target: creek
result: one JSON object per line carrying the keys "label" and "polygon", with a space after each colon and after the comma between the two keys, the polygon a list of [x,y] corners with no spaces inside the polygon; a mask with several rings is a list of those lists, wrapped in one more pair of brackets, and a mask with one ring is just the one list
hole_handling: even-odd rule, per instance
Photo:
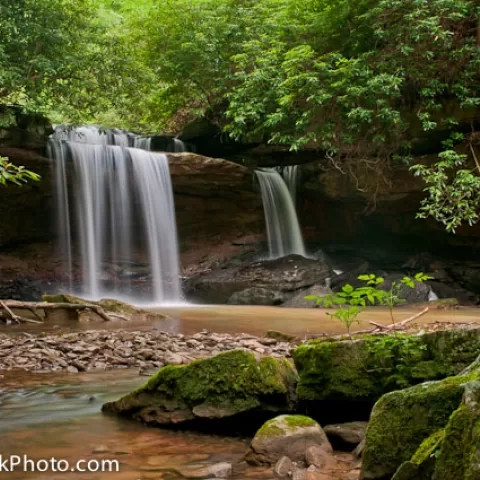
{"label": "creek", "polygon": [[[241,460],[247,445],[247,439],[231,438],[188,432],[180,432],[146,427],[134,422],[101,414],[102,403],[116,399],[145,382],[147,377],[139,375],[138,369],[117,369],[106,371],[73,374],[34,374],[16,370],[0,374],[0,413],[1,453],[4,457],[17,454],[35,460],[56,458],[68,461],[70,466],[81,460],[100,462],[104,459],[119,461],[119,472],[26,472],[18,470],[8,475],[13,480],[109,480],[179,480],[187,478],[207,478],[203,473],[209,466],[222,462],[236,463]],[[291,309],[274,307],[196,306],[185,306],[155,309],[170,314],[171,320],[140,324],[136,322],[119,324],[115,322],[26,325],[2,327],[3,333],[30,333],[120,328],[137,330],[164,329],[190,334],[205,329],[217,332],[243,332],[260,335],[270,328],[298,335],[329,333],[343,333],[344,326],[326,316],[324,311],[315,309]],[[434,322],[478,322],[477,310],[473,309],[462,309],[451,311],[433,310],[418,320],[419,326]],[[234,472],[233,479],[272,479],[271,471],[249,467]],[[388,312],[382,309],[372,309],[365,312],[358,328],[368,325],[369,318],[384,324],[390,323]],[[399,321],[418,310],[411,308],[397,309],[396,315]]]}

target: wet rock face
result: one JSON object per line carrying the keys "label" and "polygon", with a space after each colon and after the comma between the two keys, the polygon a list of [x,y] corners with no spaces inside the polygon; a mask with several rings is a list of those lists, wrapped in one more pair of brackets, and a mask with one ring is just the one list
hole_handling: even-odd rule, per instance
{"label": "wet rock face", "polygon": [[296,397],[295,390],[297,375],[289,360],[267,357],[257,360],[253,354],[237,350],[218,355],[212,358],[197,361],[181,366],[168,366],[161,369],[142,387],[117,401],[105,404],[104,411],[130,417],[145,423],[158,426],[188,424],[200,425],[208,420],[210,426],[228,421],[233,424],[237,418],[241,427],[241,422],[251,421],[255,424],[255,417],[259,418],[282,412],[291,412],[295,407]]}
{"label": "wet rock face", "polygon": [[255,262],[239,267],[234,267],[215,271],[193,277],[185,283],[185,292],[188,299],[201,303],[222,304],[228,303],[245,304],[246,299],[254,305],[273,305],[282,303],[302,290],[316,284],[325,283],[326,279],[333,275],[329,265],[321,261],[307,259],[297,255],[291,255],[280,259]]}
{"label": "wet rock face", "polygon": [[180,240],[186,244],[197,243],[207,239],[216,244],[226,240],[234,241],[243,236],[251,234],[264,234],[265,230],[263,208],[259,192],[254,192],[253,188],[252,173],[244,166],[223,159],[206,157],[192,153],[170,154],[168,158],[174,196],[177,227]]}

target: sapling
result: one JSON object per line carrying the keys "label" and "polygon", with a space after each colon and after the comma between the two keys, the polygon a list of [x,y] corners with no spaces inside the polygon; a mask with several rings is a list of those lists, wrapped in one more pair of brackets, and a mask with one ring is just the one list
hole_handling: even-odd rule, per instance
{"label": "sapling", "polygon": [[384,277],[378,277],[373,274],[360,275],[357,279],[367,281],[367,286],[372,288],[371,294],[378,302],[380,305],[384,305],[388,308],[391,320],[395,330],[395,320],[393,312],[394,308],[398,305],[407,301],[400,296],[402,292],[406,287],[414,290],[416,282],[421,282],[432,279],[434,278],[425,274],[426,273],[419,272],[412,278],[408,276],[404,276],[400,281],[393,281],[387,290],[377,288],[385,282]]}
{"label": "sapling", "polygon": [[373,289],[369,286],[365,287],[355,288],[349,284],[345,284],[340,291],[336,293],[331,293],[324,296],[309,295],[304,298],[315,301],[317,305],[321,305],[327,308],[334,306],[339,307],[334,313],[326,312],[330,317],[342,322],[345,326],[350,340],[352,340],[351,331],[351,327],[354,322],[359,323],[358,316],[366,307],[367,301],[374,305],[376,299],[372,295]]}
{"label": "sapling", "polygon": [[353,323],[359,323],[358,317],[361,312],[367,307],[367,303],[371,305],[385,305],[389,310],[395,333],[395,321],[393,313],[394,306],[407,301],[400,297],[402,290],[406,287],[411,288],[415,288],[415,282],[421,282],[434,278],[420,272],[416,274],[413,278],[406,276],[402,278],[399,282],[393,281],[387,291],[379,288],[386,280],[382,277],[378,277],[374,274],[365,274],[358,277],[359,280],[366,281],[366,286],[354,288],[351,284],[344,285],[338,293],[331,293],[324,296],[310,295],[303,297],[307,300],[311,300],[316,302],[316,304],[328,308],[335,306],[339,307],[334,313],[326,312],[330,317],[342,322],[345,326],[350,340],[352,340],[351,331],[351,327]]}

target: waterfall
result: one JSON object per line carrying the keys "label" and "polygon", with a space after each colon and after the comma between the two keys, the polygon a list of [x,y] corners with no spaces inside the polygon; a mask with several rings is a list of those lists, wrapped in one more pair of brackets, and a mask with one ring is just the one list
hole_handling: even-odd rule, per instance
{"label": "waterfall", "polygon": [[296,205],[297,190],[297,186],[299,182],[300,172],[298,165],[289,165],[291,166],[286,166],[282,168],[282,175],[284,179],[292,198],[293,204]]}
{"label": "waterfall", "polygon": [[175,137],[174,139],[173,137],[174,147],[174,152],[180,153],[181,152],[186,152],[188,151],[184,142]]}
{"label": "waterfall", "polygon": [[151,138],[149,137],[138,137],[134,139],[134,144],[132,145],[136,148],[142,149],[144,150],[151,151]]}
{"label": "waterfall", "polygon": [[[49,142],[49,153],[55,161],[59,228],[62,250],[71,278],[73,278],[73,251],[78,247],[82,269],[82,294],[93,299],[109,296],[132,299],[132,292],[138,289],[136,266],[143,263],[146,267],[145,275],[150,272],[152,281],[151,302],[156,303],[179,301],[181,294],[179,275],[179,260],[173,196],[167,156],[163,154],[150,152],[150,140],[117,130],[102,131],[91,126],[72,129],[57,127]],[[115,271],[114,279],[105,276],[108,269]]]}
{"label": "waterfall", "polygon": [[276,258],[292,254],[306,255],[304,244],[294,204],[289,190],[286,183],[278,171],[274,168],[257,170],[255,172],[259,180],[260,185],[265,216],[270,255],[271,258]]}

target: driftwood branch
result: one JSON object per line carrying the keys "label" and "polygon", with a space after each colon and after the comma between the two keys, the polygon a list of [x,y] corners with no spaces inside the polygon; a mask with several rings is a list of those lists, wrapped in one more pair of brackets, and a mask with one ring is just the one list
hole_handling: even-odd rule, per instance
{"label": "driftwood branch", "polygon": [[[87,303],[83,304],[67,303],[32,302],[25,302],[13,300],[0,301],[0,309],[3,309],[11,320],[17,323],[23,322],[34,323],[42,323],[42,318],[38,313],[39,309],[45,311],[62,309],[65,310],[90,310],[96,314],[105,321],[109,321],[116,319],[129,320],[127,318],[115,313],[107,313],[101,306]],[[30,319],[13,313],[12,309],[19,310],[26,310],[34,314],[39,320]]]}
{"label": "driftwood branch", "polygon": [[429,307],[425,307],[423,310],[404,320],[396,324],[397,326],[402,327],[406,325],[408,323],[416,319],[425,314],[429,311]]}
{"label": "driftwood branch", "polygon": [[411,321],[415,320],[429,311],[429,306],[420,311],[415,314],[400,322],[387,325],[380,324],[372,321],[368,322],[375,327],[370,333],[388,333],[393,331],[400,330],[404,329],[405,325]]}

